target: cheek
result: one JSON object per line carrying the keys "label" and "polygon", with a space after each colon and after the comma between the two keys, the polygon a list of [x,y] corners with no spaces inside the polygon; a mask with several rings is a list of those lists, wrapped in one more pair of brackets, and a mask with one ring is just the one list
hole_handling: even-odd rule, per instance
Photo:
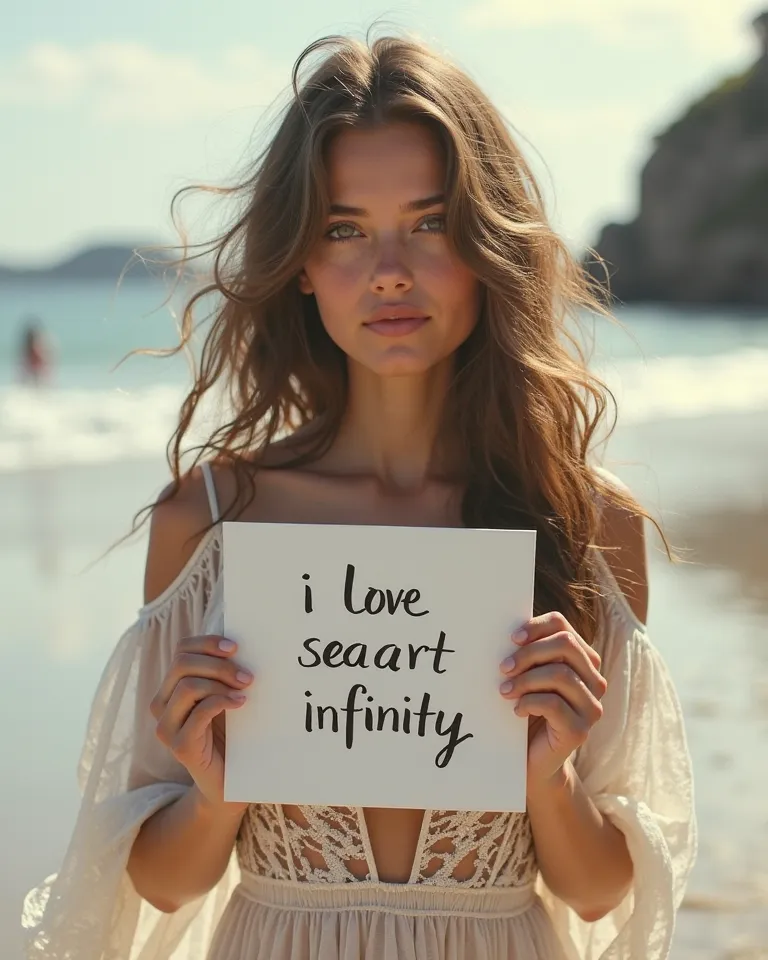
{"label": "cheek", "polygon": [[347,353],[349,350],[349,342],[350,318],[357,315],[357,307],[361,298],[361,273],[359,267],[349,261],[343,262],[337,258],[332,261],[306,263],[305,271],[310,282],[324,328],[333,341]]}
{"label": "cheek", "polygon": [[370,269],[370,246],[360,242],[349,241],[345,243],[332,244],[325,244],[316,249],[306,266],[307,272],[312,274],[319,283],[328,284],[336,279],[358,275]]}
{"label": "cheek", "polygon": [[435,252],[424,251],[418,259],[416,265],[417,273],[435,289],[446,291],[450,290],[452,294],[469,294],[477,284],[475,276],[460,259],[445,248]]}
{"label": "cheek", "polygon": [[424,264],[424,272],[422,273],[434,298],[443,305],[448,315],[455,317],[460,316],[465,319],[469,330],[476,324],[480,303],[480,284],[474,273],[457,257],[445,253],[441,256],[432,258],[429,262]]}
{"label": "cheek", "polygon": [[364,274],[360,258],[338,257],[331,259],[324,259],[309,263],[304,267],[321,310],[329,309],[333,310],[335,304],[339,305],[346,304],[350,298],[358,293]]}

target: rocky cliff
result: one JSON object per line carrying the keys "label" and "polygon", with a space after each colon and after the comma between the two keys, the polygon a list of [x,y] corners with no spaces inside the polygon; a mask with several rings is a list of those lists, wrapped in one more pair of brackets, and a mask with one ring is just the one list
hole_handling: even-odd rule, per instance
{"label": "rocky cliff", "polygon": [[[685,115],[656,137],[656,147],[641,175],[639,215],[633,222],[606,224],[595,246],[610,268],[610,291],[620,301],[658,301],[697,304],[768,305],[768,11],[753,21],[762,47],[758,60],[740,75],[730,77],[689,108]],[[605,272],[588,262],[588,269],[601,281]]]}

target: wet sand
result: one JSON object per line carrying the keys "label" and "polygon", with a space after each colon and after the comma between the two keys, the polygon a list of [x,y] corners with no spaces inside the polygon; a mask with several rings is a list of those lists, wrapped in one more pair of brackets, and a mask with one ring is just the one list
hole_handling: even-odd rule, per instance
{"label": "wet sand", "polygon": [[687,548],[685,565],[677,568],[684,603],[689,584],[698,584],[696,602],[707,619],[702,637],[691,623],[691,640],[696,646],[695,666],[688,667],[692,681],[680,685],[695,773],[695,791],[700,829],[699,856],[679,918],[674,958],[712,957],[733,960],[766,960],[768,949],[768,511],[735,505],[712,513],[692,515],[669,529],[677,544]]}
{"label": "wet sand", "polygon": [[704,419],[646,424],[619,433],[611,445],[612,467],[661,521],[674,547],[682,554],[682,563],[668,564],[657,537],[650,536],[650,633],[668,663],[680,695],[694,768],[696,803],[700,834],[699,854],[679,917],[672,956],[677,960],[768,960],[768,445],[764,412],[737,417],[719,416]]}
{"label": "wet sand", "polygon": [[768,615],[768,488],[766,488],[766,504],[751,509],[735,505],[701,516],[689,518],[680,522],[673,535],[686,549],[684,560],[702,567],[719,568],[731,572],[737,580],[734,588],[736,595]]}
{"label": "wet sand", "polygon": [[[723,418],[649,425],[622,431],[611,444],[609,465],[662,517],[675,544],[691,550],[684,564],[669,565],[655,545],[651,551],[651,601],[649,629],[668,664],[683,703],[696,780],[696,798],[700,827],[700,854],[679,919],[673,952],[674,960],[755,960],[768,957],[768,582],[764,544],[768,544],[768,444],[754,442],[764,429],[763,417]],[[0,847],[4,868],[0,877],[0,958],[20,958],[19,912],[23,893],[55,868],[66,846],[78,801],[75,767],[91,697],[106,658],[140,603],[144,540],[122,547],[84,574],[82,570],[125,530],[132,514],[165,480],[160,463],[65,469],[45,476],[0,475],[0,577],[4,585],[4,628],[0,637],[7,687],[0,704],[0,720],[8,734],[2,745],[3,789],[0,793]],[[41,496],[49,506],[41,515]]]}

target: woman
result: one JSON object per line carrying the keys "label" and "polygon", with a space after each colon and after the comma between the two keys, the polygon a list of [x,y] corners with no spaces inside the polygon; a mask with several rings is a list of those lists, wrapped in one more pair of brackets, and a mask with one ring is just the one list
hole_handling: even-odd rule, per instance
{"label": "woman", "polygon": [[[85,797],[70,851],[44,910],[45,890],[29,896],[29,958],[125,958],[143,942],[142,960],[208,956],[212,960],[383,958],[665,957],[695,846],[689,762],[679,704],[664,665],[644,632],[647,598],[642,511],[629,492],[591,464],[591,441],[604,416],[606,390],[566,346],[564,322],[577,308],[600,308],[563,244],[548,226],[532,175],[492,105],[465,74],[415,42],[385,37],[372,46],[334,37],[306,50],[294,71],[294,97],[252,177],[239,189],[246,202],[240,219],[216,244],[215,284],[201,293],[221,296],[172,445],[173,480],[152,511],[144,608],[113,654],[95,701],[82,767]],[[500,666],[500,693],[530,723],[526,814],[250,805],[223,801],[224,714],[247,699],[252,678],[238,668],[236,647],[222,635],[220,518],[253,521],[532,528],[538,531],[535,615]],[[209,437],[194,468],[182,472],[179,457],[201,400],[224,383],[231,387],[232,417]],[[326,53],[306,83],[296,79],[306,56]],[[193,299],[185,317],[184,338],[191,334]]]}

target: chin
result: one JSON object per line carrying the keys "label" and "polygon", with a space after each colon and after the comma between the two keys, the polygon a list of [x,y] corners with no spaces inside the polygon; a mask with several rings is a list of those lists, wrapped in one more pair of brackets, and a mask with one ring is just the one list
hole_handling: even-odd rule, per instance
{"label": "chin", "polygon": [[440,357],[427,357],[409,352],[399,350],[396,354],[374,358],[366,358],[362,365],[366,367],[373,373],[381,377],[394,377],[423,375],[442,364],[445,358]]}

